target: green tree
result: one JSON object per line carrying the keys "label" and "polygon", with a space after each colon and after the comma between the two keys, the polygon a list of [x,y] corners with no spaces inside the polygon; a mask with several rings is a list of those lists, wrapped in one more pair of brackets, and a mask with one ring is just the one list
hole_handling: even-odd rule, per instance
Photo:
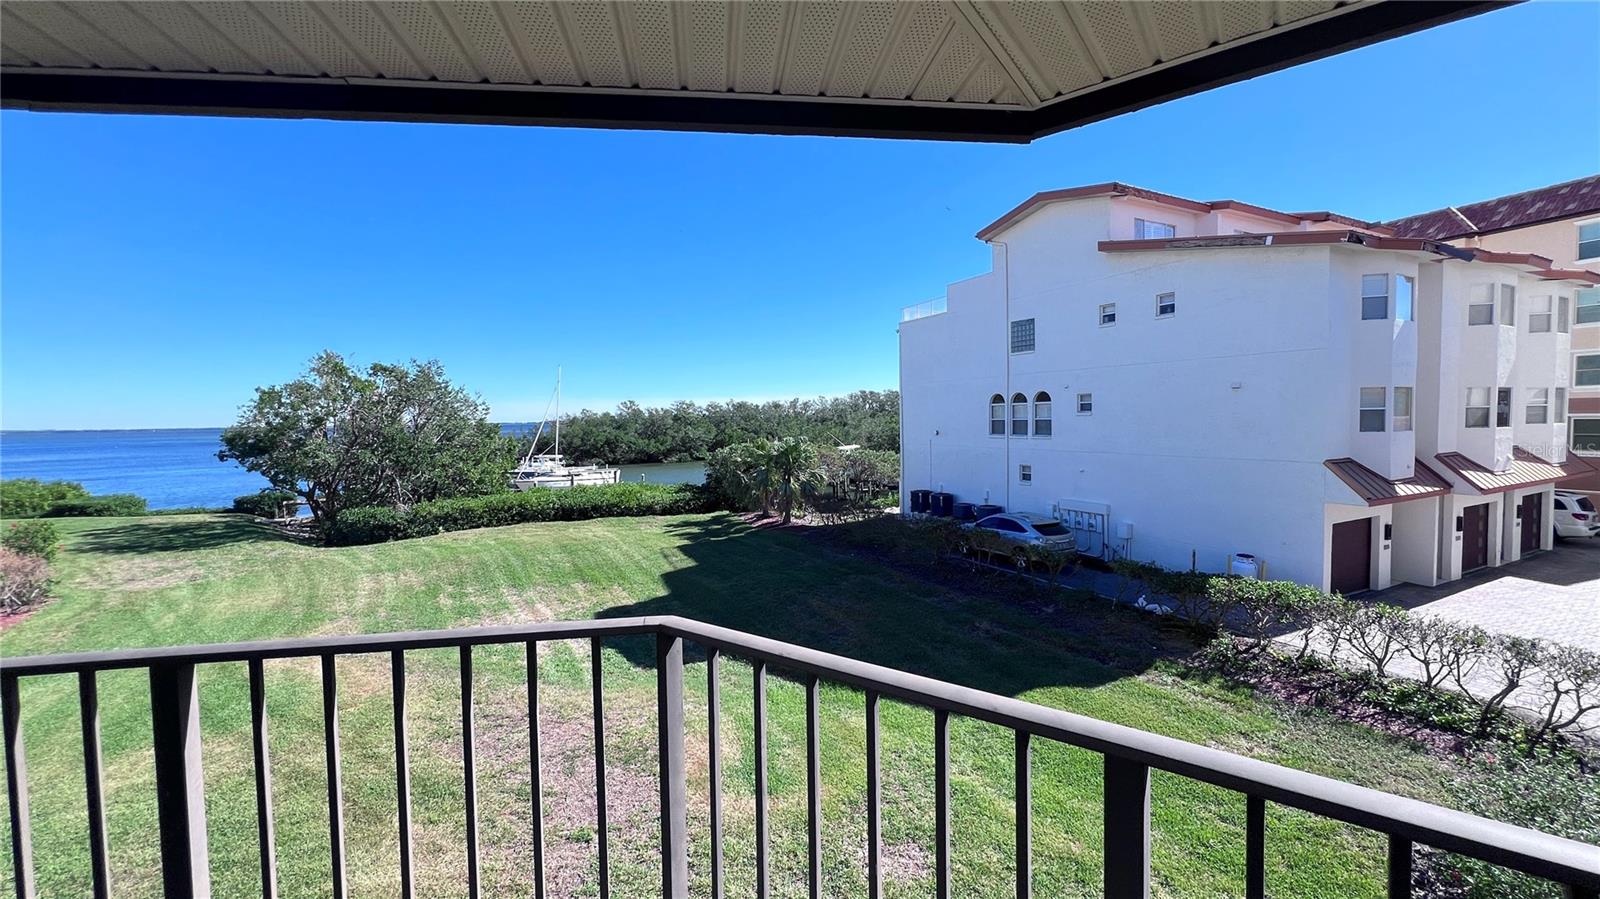
{"label": "green tree", "polygon": [[437,361],[401,365],[375,364],[360,372],[332,351],[313,358],[306,373],[287,384],[258,388],[253,401],[244,407],[237,423],[223,432],[219,460],[231,460],[266,477],[273,487],[302,497],[319,523],[332,523],[343,509],[361,506],[403,506],[427,500],[486,494],[508,489],[507,472],[515,460],[515,445],[487,420],[487,406],[476,397],[449,382]]}
{"label": "green tree", "polygon": [[820,482],[817,466],[818,456],[816,448],[806,438],[781,438],[772,442],[766,454],[766,478],[771,486],[771,494],[776,500],[784,524],[791,523],[793,510],[813,493]]}

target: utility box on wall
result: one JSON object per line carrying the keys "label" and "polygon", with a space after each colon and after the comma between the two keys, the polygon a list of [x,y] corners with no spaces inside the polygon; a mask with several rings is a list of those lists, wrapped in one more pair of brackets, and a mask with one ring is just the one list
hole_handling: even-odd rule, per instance
{"label": "utility box on wall", "polygon": [[1079,553],[1104,559],[1108,556],[1109,504],[1071,499],[1056,501],[1054,514],[1064,525],[1073,530]]}

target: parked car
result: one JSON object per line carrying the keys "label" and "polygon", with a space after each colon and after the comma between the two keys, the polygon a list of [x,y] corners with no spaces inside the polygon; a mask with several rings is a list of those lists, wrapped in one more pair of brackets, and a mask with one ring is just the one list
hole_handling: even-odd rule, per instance
{"label": "parked car", "polygon": [[1072,555],[1077,550],[1073,531],[1051,516],[1032,513],[998,513],[981,519],[968,526],[973,529],[988,532],[1008,543],[1017,544],[1010,556],[1020,568],[1028,567],[1028,560],[1024,552],[1025,546],[1036,546]]}
{"label": "parked car", "polygon": [[1600,516],[1592,500],[1584,494],[1565,491],[1557,491],[1554,496],[1554,531],[1556,537],[1585,538],[1600,536]]}

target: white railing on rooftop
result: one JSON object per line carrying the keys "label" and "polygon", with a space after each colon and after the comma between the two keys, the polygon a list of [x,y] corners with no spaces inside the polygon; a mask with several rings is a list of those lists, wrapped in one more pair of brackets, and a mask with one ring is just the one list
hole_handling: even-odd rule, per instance
{"label": "white railing on rooftop", "polygon": [[901,321],[906,322],[945,313],[947,309],[947,298],[942,296],[915,305],[907,306],[902,309]]}

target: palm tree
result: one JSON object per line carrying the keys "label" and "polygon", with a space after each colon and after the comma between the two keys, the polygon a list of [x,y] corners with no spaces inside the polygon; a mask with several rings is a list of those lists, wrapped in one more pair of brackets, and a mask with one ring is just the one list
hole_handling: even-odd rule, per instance
{"label": "palm tree", "polygon": [[766,464],[759,476],[764,478],[777,499],[783,524],[791,523],[793,510],[797,503],[812,495],[821,484],[817,468],[818,454],[816,449],[806,438],[791,438],[774,439],[763,454]]}

